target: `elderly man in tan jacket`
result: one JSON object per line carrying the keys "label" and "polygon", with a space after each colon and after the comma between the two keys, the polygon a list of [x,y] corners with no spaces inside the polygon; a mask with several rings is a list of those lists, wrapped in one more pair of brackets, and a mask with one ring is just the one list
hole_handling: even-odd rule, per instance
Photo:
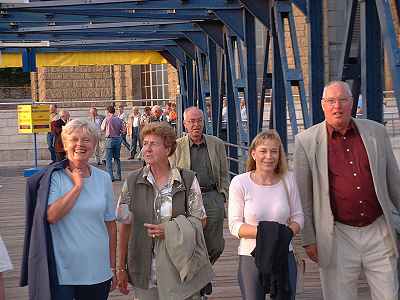
{"label": "elderly man in tan jacket", "polygon": [[345,82],[333,81],[325,87],[321,103],[326,120],[306,130],[296,137],[295,164],[296,177],[302,201],[305,218],[303,234],[303,244],[310,259],[319,263],[324,300],[348,300],[357,299],[357,284],[361,271],[365,274],[373,300],[393,300],[398,298],[398,277],[397,272],[398,244],[396,226],[400,204],[400,172],[392,150],[390,140],[384,126],[369,120],[352,119],[351,115],[353,100],[349,86]]}
{"label": "elderly man in tan jacket", "polygon": [[211,263],[215,263],[223,251],[225,242],[223,236],[223,224],[225,212],[224,203],[228,198],[229,180],[228,163],[224,144],[222,140],[214,136],[203,134],[204,122],[204,116],[202,111],[196,107],[188,107],[184,113],[184,124],[187,134],[183,137],[177,140],[177,148],[174,155],[170,158],[171,164],[181,168],[191,169],[196,172],[201,189],[207,216],[207,224],[204,229],[204,235]]}

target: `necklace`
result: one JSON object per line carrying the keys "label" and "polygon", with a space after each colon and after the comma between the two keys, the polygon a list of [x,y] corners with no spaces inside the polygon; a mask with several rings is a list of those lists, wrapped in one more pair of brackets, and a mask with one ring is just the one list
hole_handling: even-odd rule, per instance
{"label": "necklace", "polygon": [[250,175],[255,183],[261,185],[270,186],[275,184],[276,182],[276,178],[273,178],[269,179],[266,181],[265,182],[261,180],[257,180],[256,174],[254,170],[253,172],[250,173]]}

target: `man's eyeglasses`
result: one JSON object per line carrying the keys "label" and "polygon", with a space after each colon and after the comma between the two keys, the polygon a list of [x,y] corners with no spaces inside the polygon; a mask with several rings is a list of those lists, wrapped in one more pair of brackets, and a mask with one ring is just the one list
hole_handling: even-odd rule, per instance
{"label": "man's eyeglasses", "polygon": [[339,103],[341,105],[347,104],[353,98],[349,97],[347,98],[323,98],[323,101],[327,103],[328,105],[332,107],[337,103]]}
{"label": "man's eyeglasses", "polygon": [[203,119],[202,118],[200,119],[192,119],[186,120],[187,123],[191,125],[200,124],[204,123],[203,122]]}

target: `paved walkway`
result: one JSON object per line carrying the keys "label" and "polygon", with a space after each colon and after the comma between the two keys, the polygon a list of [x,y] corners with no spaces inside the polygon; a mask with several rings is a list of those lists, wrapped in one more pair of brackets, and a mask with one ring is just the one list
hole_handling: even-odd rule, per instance
{"label": "paved walkway", "polygon": [[[18,283],[24,231],[24,201],[25,185],[26,179],[21,175],[24,168],[21,163],[17,167],[9,165],[5,167],[4,163],[0,168],[0,232],[6,244],[15,267],[14,271],[5,273],[6,297],[7,300],[27,300],[27,289],[18,287]],[[226,248],[222,256],[215,266],[216,277],[213,283],[214,287],[214,292],[210,299],[228,299],[232,300],[241,299],[240,292],[237,281],[237,249],[238,241],[229,234],[226,225],[225,227]],[[304,293],[298,296],[297,299],[322,299],[318,270],[316,265],[307,260]],[[123,161],[123,168],[124,172],[122,176],[126,176],[127,172],[136,168],[138,164],[131,161]],[[364,300],[369,299],[365,282],[362,281],[360,291],[360,299]],[[123,296],[118,292],[113,292],[109,299],[118,300],[126,300],[133,298],[130,296]],[[114,182],[114,192],[117,197],[121,187],[121,182]]]}

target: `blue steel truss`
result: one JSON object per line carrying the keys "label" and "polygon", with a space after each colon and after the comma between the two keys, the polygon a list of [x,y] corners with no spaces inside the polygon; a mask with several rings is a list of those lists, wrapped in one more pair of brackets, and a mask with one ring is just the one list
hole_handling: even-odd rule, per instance
{"label": "blue steel truss", "polygon": [[[213,127],[206,130],[215,135],[221,134],[221,115],[223,98],[228,100],[228,143],[241,145],[247,143],[263,128],[264,108],[267,91],[272,96],[271,105],[270,127],[276,128],[285,144],[287,140],[287,110],[289,114],[291,129],[295,135],[299,130],[292,90],[296,90],[299,96],[304,127],[320,122],[323,118],[320,103],[324,81],[323,28],[322,0],[143,0],[139,1],[123,0],[65,0],[61,1],[37,1],[26,4],[0,4],[0,50],[23,51],[23,64],[26,71],[35,70],[35,52],[81,51],[148,50],[159,51],[178,71],[180,90],[180,112],[190,105],[197,105],[205,111],[206,120],[210,117]],[[354,27],[356,0],[349,2],[350,12],[347,25],[346,41],[341,61],[342,71],[340,78],[353,80],[353,90],[356,96],[361,92],[369,98],[377,99],[366,107],[367,117],[380,120],[382,111],[380,94],[382,89],[381,58],[384,43],[389,58],[396,99],[400,108],[400,56],[389,3],[383,0],[364,0],[361,6],[361,50],[354,58],[350,53],[351,38]],[[309,86],[307,99],[300,59],[292,8],[293,3],[307,16],[309,43]],[[267,28],[261,98],[257,92],[255,26],[256,18]],[[294,56],[294,66],[288,65],[284,23],[288,24],[290,39]],[[238,172],[237,148],[230,146],[231,172]],[[239,103],[240,99],[246,100],[248,123],[241,120]],[[32,47],[31,42],[49,41],[48,47]],[[207,115],[205,108],[207,102],[211,103],[211,115]]]}

